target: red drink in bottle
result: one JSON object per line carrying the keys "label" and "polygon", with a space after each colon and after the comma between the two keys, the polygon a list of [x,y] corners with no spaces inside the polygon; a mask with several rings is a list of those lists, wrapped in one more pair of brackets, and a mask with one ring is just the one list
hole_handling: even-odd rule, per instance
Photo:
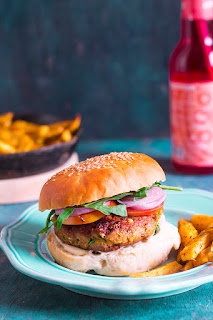
{"label": "red drink in bottle", "polygon": [[175,167],[182,172],[195,173],[209,173],[213,172],[213,37],[213,0],[182,0],[181,29],[181,38],[170,59],[170,80],[170,104],[171,126],[172,154],[172,160]]}

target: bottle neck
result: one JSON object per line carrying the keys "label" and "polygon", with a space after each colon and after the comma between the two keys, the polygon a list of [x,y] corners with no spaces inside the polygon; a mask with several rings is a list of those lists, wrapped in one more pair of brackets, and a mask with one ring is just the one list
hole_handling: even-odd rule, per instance
{"label": "bottle neck", "polygon": [[213,18],[213,0],[182,0],[181,11],[182,19],[185,20],[212,20]]}
{"label": "bottle neck", "polygon": [[188,20],[182,19],[181,22],[181,37],[187,39],[191,39],[195,38],[196,39],[198,38],[196,24],[194,20]]}
{"label": "bottle neck", "polygon": [[198,25],[199,23],[203,25],[203,24],[208,23],[208,22],[213,20],[213,0],[182,0],[181,17],[181,29],[182,37],[189,38],[198,38]]}

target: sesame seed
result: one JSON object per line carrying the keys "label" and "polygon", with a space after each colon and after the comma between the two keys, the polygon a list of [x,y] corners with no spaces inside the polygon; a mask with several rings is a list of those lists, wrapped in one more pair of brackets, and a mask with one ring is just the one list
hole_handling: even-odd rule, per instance
{"label": "sesame seed", "polygon": [[112,153],[98,156],[91,158],[86,159],[86,160],[76,164],[64,169],[52,177],[51,180],[55,181],[55,178],[58,176],[67,174],[68,177],[72,177],[73,174],[78,175],[80,175],[80,173],[87,172],[94,170],[99,170],[107,168],[111,168],[113,169],[118,167],[118,161],[122,161],[129,165],[135,158],[134,154],[129,152],[110,152]]}

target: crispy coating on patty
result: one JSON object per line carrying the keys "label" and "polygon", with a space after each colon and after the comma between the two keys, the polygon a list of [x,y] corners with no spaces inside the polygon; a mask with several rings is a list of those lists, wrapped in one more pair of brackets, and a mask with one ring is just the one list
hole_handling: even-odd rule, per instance
{"label": "crispy coating on patty", "polygon": [[[62,225],[61,229],[57,229],[57,224],[54,225],[55,232],[62,242],[77,247],[87,250],[92,250],[95,252],[107,252],[116,250],[123,246],[127,246],[142,241],[146,241],[150,236],[154,234],[157,225],[161,214],[164,212],[162,208],[158,213],[145,216],[120,217],[113,214],[106,216],[95,222],[89,224],[79,225]],[[57,219],[54,215],[53,220]]]}

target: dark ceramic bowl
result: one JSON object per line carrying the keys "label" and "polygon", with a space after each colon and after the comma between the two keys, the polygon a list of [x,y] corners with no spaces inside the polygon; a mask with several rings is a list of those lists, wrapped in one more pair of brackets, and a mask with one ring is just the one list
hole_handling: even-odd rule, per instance
{"label": "dark ceramic bowl", "polygon": [[[47,171],[51,170],[65,163],[70,157],[74,151],[76,147],[79,138],[80,130],[78,130],[74,135],[71,141],[67,142],[59,143],[51,145],[38,149],[27,152],[22,152],[11,154],[4,154],[0,155],[0,179],[4,179],[21,177],[26,176],[33,175]],[[59,116],[44,114],[18,114],[14,116],[14,120],[20,119],[28,121],[39,124],[50,124],[56,122],[62,121],[67,119]]]}

